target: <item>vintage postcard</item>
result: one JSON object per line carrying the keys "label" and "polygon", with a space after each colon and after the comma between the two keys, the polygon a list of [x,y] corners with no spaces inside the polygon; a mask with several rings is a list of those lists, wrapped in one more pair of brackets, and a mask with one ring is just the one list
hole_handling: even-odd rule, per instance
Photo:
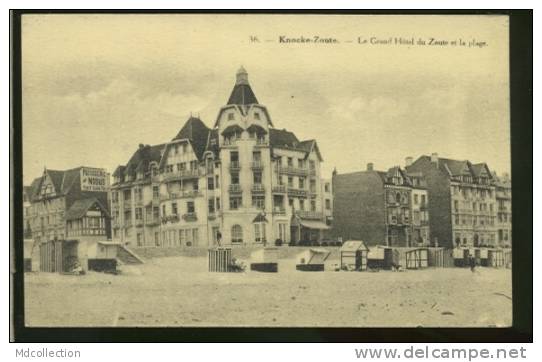
{"label": "vintage postcard", "polygon": [[194,14],[23,14],[22,19],[22,128],[24,196],[24,238],[14,241],[24,248],[24,324],[31,327],[507,327],[512,325],[512,238],[510,130],[509,17],[498,15]]}

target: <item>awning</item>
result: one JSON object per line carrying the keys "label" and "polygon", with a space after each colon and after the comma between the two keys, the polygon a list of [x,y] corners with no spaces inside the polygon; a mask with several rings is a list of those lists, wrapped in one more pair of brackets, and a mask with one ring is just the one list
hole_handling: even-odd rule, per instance
{"label": "awning", "polygon": [[253,132],[257,134],[265,134],[268,132],[262,126],[254,124],[253,124],[247,128],[248,133],[249,132]]}
{"label": "awning", "polygon": [[327,230],[331,228],[323,222],[320,221],[310,220],[299,219],[299,223],[304,227],[311,229],[314,229]]}
{"label": "awning", "polygon": [[252,222],[255,223],[265,222],[267,223],[268,221],[265,216],[264,214],[260,213],[254,218]]}
{"label": "awning", "polygon": [[221,134],[224,135],[239,133],[243,132],[244,130],[243,128],[238,125],[233,125],[226,127],[222,132]]}

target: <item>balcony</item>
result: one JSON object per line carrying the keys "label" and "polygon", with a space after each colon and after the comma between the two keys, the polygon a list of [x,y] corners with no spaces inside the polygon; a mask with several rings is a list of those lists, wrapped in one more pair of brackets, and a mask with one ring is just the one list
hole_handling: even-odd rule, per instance
{"label": "balcony", "polygon": [[195,170],[186,170],[170,172],[162,174],[162,180],[165,182],[179,181],[182,180],[198,178],[200,177],[200,173],[198,169],[193,169]]}
{"label": "balcony", "polygon": [[314,169],[309,169],[309,173],[311,176],[315,176],[316,174],[316,169],[312,168]]}
{"label": "balcony", "polygon": [[296,211],[297,216],[303,219],[321,220],[325,217],[324,216],[322,212],[312,211],[307,211],[300,210]]}
{"label": "balcony", "polygon": [[130,210],[132,208],[131,201],[125,201],[123,204],[123,208],[126,209]]}
{"label": "balcony", "polygon": [[294,188],[289,186],[287,190],[288,196],[301,197],[307,197],[307,190]]}
{"label": "balcony", "polygon": [[286,209],[282,206],[275,206],[272,211],[273,215],[285,215],[286,213]]}
{"label": "balcony", "polygon": [[146,219],[145,224],[145,225],[150,226],[156,226],[160,224],[160,220],[159,217],[152,217],[154,218],[150,218]]}
{"label": "balcony", "polygon": [[265,187],[261,184],[254,184],[252,187],[252,193],[264,193],[265,191]]}
{"label": "balcony", "polygon": [[241,169],[240,162],[238,161],[231,161],[229,165],[229,170],[232,171],[239,171]]}
{"label": "balcony", "polygon": [[197,214],[194,212],[188,212],[190,213],[186,213],[182,215],[183,220],[190,222],[195,221],[197,221]]}
{"label": "balcony", "polygon": [[259,147],[264,147],[269,145],[268,141],[264,138],[258,138],[256,141],[256,146]]}
{"label": "balcony", "polygon": [[308,175],[308,170],[304,168],[302,168],[291,166],[281,166],[283,165],[279,166],[279,172],[285,174],[299,176],[304,176]]}
{"label": "balcony", "polygon": [[287,191],[287,189],[285,185],[275,185],[277,186],[273,186],[272,191],[274,193],[278,193],[285,194]]}
{"label": "balcony", "polygon": [[159,200],[163,201],[174,200],[184,198],[193,198],[197,197],[202,196],[202,193],[198,190],[184,190],[186,191],[181,191],[178,193],[172,193],[165,195],[161,195]]}
{"label": "balcony", "polygon": [[260,170],[264,168],[262,161],[253,161],[251,165],[251,168],[256,170]]}
{"label": "balcony", "polygon": [[161,221],[164,224],[169,222],[171,223],[175,223],[179,221],[179,216],[176,214],[171,214],[173,215],[162,216]]}
{"label": "balcony", "polygon": [[242,193],[242,189],[240,184],[232,184],[230,185],[229,186],[228,191],[231,193]]}

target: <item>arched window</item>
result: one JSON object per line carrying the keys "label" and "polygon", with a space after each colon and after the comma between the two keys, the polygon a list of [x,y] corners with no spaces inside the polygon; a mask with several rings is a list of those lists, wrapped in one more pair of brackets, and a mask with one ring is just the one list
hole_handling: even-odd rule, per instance
{"label": "arched window", "polygon": [[241,226],[237,224],[235,225],[233,225],[231,231],[232,239],[232,243],[242,243],[243,241],[243,231]]}
{"label": "arched window", "polygon": [[399,203],[400,203],[401,199],[401,195],[398,191],[398,193],[396,193],[396,202]]}

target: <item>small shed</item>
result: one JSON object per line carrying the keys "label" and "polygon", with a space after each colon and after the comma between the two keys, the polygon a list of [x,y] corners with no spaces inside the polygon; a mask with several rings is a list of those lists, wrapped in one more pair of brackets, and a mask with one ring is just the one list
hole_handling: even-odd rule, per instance
{"label": "small shed", "polygon": [[296,269],[302,271],[324,271],[324,264],[330,254],[329,250],[318,248],[312,248],[297,255],[297,262]]}
{"label": "small shed", "polygon": [[213,248],[208,250],[208,268],[209,272],[232,272],[232,248],[216,247],[218,248]]}
{"label": "small shed", "polygon": [[393,263],[393,251],[390,247],[380,246],[375,246],[370,248],[367,255],[367,262],[368,268],[375,269],[390,269]]}
{"label": "small shed", "polygon": [[417,249],[405,250],[405,267],[408,269],[419,269],[428,267],[428,250],[425,248],[415,248]]}
{"label": "small shed", "polygon": [[488,252],[488,266],[493,267],[501,267],[505,266],[505,259],[504,254],[502,249],[489,249]]}
{"label": "small shed", "polygon": [[254,271],[267,272],[278,272],[278,248],[272,247],[264,247],[266,248],[259,249],[251,253],[251,260],[250,269]]}
{"label": "small shed", "polygon": [[340,250],[340,270],[351,270],[362,271],[367,270],[367,258],[369,250],[363,241],[359,240],[350,240],[345,242],[342,246]]}

